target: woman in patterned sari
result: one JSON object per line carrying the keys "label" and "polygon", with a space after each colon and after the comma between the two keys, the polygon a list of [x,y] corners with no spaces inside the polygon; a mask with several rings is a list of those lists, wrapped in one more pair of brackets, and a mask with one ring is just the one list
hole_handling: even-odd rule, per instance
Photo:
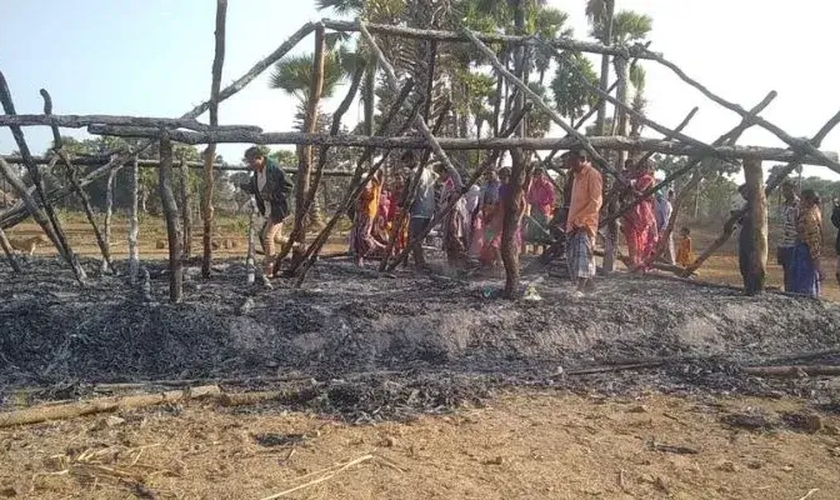
{"label": "woman in patterned sari", "polygon": [[629,194],[631,199],[643,199],[625,214],[623,232],[626,239],[632,271],[645,270],[646,262],[655,250],[657,242],[657,232],[653,195],[643,194],[655,185],[655,181],[652,170],[652,166],[648,161],[636,166],[631,172]]}
{"label": "woman in patterned sari", "polygon": [[820,207],[820,198],[812,189],[802,191],[800,210],[797,220],[797,240],[793,252],[792,273],[792,292],[807,295],[815,298],[819,296],[823,275],[821,265],[822,248],[823,244],[822,227],[822,217]]}

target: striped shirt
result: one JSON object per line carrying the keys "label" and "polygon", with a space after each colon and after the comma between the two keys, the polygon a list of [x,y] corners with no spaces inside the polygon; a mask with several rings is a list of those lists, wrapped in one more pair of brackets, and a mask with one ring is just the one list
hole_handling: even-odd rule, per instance
{"label": "striped shirt", "polygon": [[782,236],[779,247],[784,248],[794,247],[797,239],[797,221],[799,214],[799,198],[795,197],[790,203],[785,202],[781,208],[781,214],[783,222],[783,229]]}

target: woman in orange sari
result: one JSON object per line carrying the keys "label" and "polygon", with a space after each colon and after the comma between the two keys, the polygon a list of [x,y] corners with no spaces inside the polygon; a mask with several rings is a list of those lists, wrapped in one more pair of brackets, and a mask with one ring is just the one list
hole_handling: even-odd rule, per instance
{"label": "woman in orange sari", "polygon": [[363,266],[363,261],[369,254],[383,249],[384,245],[373,237],[372,231],[379,207],[382,188],[382,178],[381,173],[377,173],[365,186],[358,199],[350,241],[350,249],[358,266]]}

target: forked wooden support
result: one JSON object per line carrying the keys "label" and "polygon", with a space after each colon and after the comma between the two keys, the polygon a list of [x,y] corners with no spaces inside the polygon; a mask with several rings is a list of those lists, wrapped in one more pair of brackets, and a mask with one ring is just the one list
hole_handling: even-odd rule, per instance
{"label": "forked wooden support", "polygon": [[159,185],[159,191],[164,213],[168,238],[169,264],[169,298],[171,303],[176,304],[182,302],[183,286],[182,263],[182,252],[178,225],[178,208],[171,186],[173,157],[172,152],[172,145],[164,129],[160,143],[160,156],[161,166],[158,177]]}
{"label": "forked wooden support", "polygon": [[[202,275],[205,279],[210,277],[212,265],[212,242],[214,211],[213,201],[215,180],[214,175],[214,166],[216,154],[216,145],[210,142],[204,152],[204,174],[201,201],[201,211],[203,228],[202,243]],[[218,127],[218,107],[220,100],[220,86],[225,53],[225,35],[227,0],[217,0],[217,5],[214,36],[215,42],[214,58],[212,68],[211,90],[209,104],[209,119],[211,127]],[[185,253],[189,253],[190,247],[188,239],[191,232],[185,221],[184,233],[185,237]],[[182,169],[181,175],[187,175],[186,169]],[[181,202],[186,204],[186,199]]]}

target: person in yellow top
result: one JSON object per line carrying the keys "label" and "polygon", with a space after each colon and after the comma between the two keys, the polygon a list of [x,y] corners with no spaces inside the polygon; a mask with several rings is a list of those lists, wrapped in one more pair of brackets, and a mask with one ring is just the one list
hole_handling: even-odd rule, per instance
{"label": "person in yellow top", "polygon": [[680,238],[679,240],[676,258],[676,264],[684,268],[688,267],[694,260],[694,256],[692,252],[692,241],[690,236],[691,232],[688,227],[683,227],[680,232]]}
{"label": "person in yellow top", "polygon": [[565,156],[566,163],[574,177],[572,185],[566,231],[569,239],[567,246],[567,263],[571,278],[576,281],[576,295],[581,296],[584,292],[592,289],[592,280],[597,272],[594,257],[594,252],[599,221],[599,214],[603,201],[603,177],[591,164],[584,149],[579,147],[568,152]]}
{"label": "person in yellow top", "polygon": [[358,266],[363,266],[364,258],[374,251],[383,249],[384,245],[374,238],[372,232],[373,226],[379,209],[383,183],[381,170],[375,176],[368,181],[358,198],[350,240],[350,249]]}

